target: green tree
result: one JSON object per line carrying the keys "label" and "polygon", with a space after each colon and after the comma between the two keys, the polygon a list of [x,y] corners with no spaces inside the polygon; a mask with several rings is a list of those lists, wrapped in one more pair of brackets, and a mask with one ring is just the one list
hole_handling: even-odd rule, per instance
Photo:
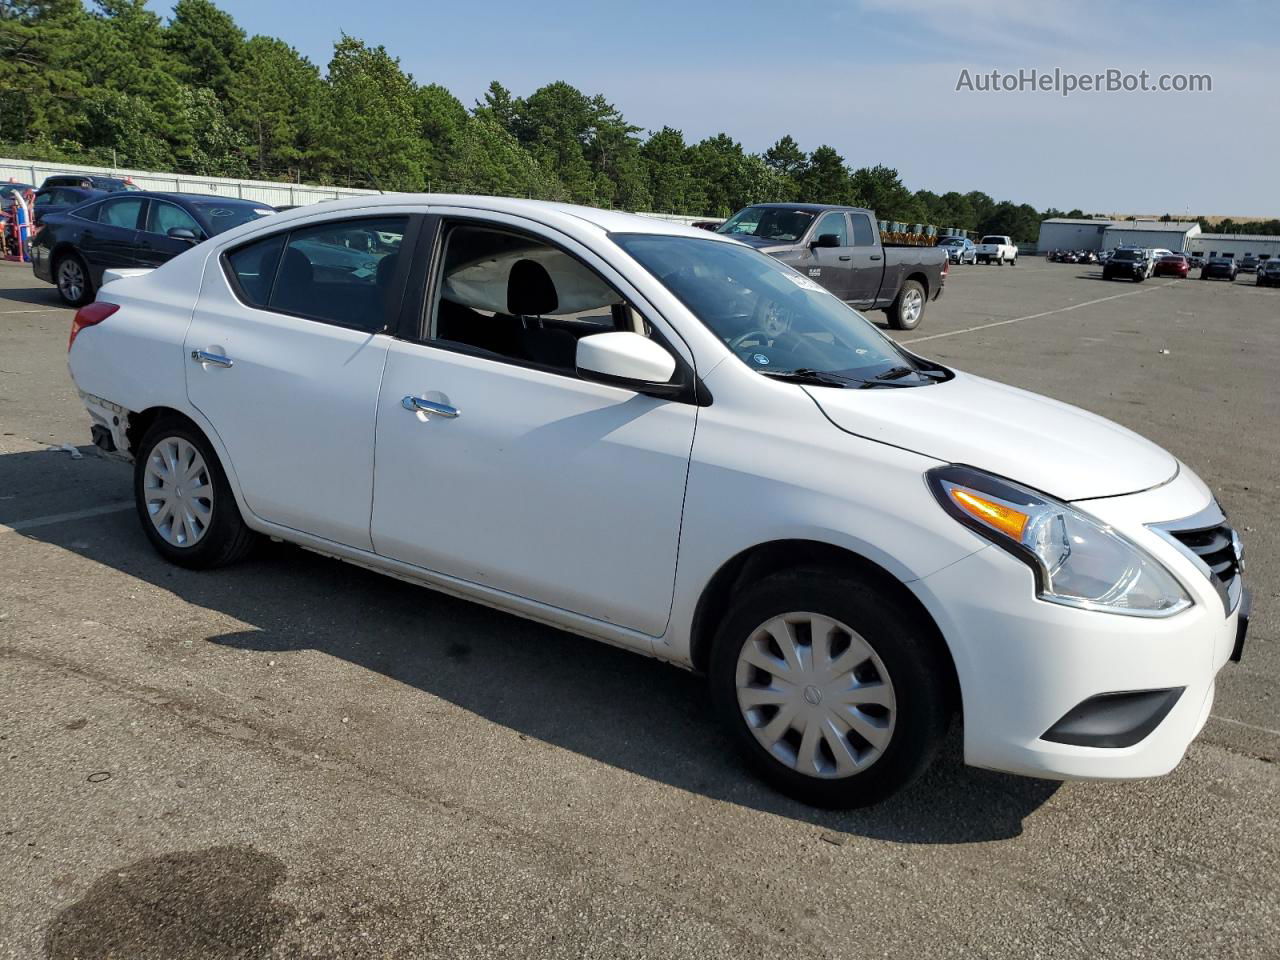
{"label": "green tree", "polygon": [[459,145],[470,118],[462,102],[441,85],[431,84],[417,89],[415,100],[415,108],[418,119],[420,134],[427,148],[427,163],[425,172],[428,179],[427,189],[432,189],[446,177],[448,169],[459,149]]}
{"label": "green tree", "polygon": [[255,174],[261,177],[314,173],[312,144],[319,135],[318,114],[326,94],[319,70],[295,50],[279,39],[256,35],[246,43],[244,64],[235,76],[228,90],[229,112],[234,125],[246,139],[248,156]]}
{"label": "green tree", "polygon": [[331,171],[351,183],[361,183],[387,190],[421,190],[425,184],[429,159],[427,145],[421,137],[414,81],[400,69],[399,62],[381,46],[371,48],[358,39],[344,35],[336,45],[327,76],[328,99],[325,122],[330,133],[325,146],[325,162]]}
{"label": "green tree", "polygon": [[187,84],[212,90],[220,97],[225,97],[245,61],[246,45],[244,32],[236,25],[232,17],[207,0],[178,0],[168,27],[164,32],[164,44],[173,59],[175,76]]}
{"label": "green tree", "polygon": [[490,83],[482,100],[476,102],[473,113],[478,116],[483,116],[498,124],[502,129],[514,135],[516,131],[516,119],[518,108],[518,103],[507,88],[495,80]]}
{"label": "green tree", "polygon": [[706,197],[701,181],[694,175],[691,165],[691,152],[681,132],[668,126],[651,135],[640,150],[648,170],[651,205],[656,212],[673,213],[702,214],[706,207]]}
{"label": "green tree", "polygon": [[798,199],[805,202],[820,203],[849,204],[851,199],[851,184],[849,171],[842,156],[830,145],[822,145],[810,154],[807,164],[796,179],[797,195]]}
{"label": "green tree", "polygon": [[458,137],[455,150],[448,160],[443,172],[445,189],[458,192],[530,197],[541,199],[562,200],[566,198],[565,188],[497,122],[484,114],[468,118]]}

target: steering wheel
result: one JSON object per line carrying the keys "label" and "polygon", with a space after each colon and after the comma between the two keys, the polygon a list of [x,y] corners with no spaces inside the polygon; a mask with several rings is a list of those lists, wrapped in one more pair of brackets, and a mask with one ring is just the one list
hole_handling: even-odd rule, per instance
{"label": "steering wheel", "polygon": [[762,341],[766,341],[776,339],[766,331],[761,329],[751,329],[744,333],[731,339],[728,344],[729,348],[735,352],[739,351],[743,343],[750,341],[754,338]]}

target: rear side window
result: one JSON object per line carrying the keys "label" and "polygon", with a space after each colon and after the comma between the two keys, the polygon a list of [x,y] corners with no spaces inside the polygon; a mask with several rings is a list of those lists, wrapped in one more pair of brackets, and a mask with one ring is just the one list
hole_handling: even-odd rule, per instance
{"label": "rear side window", "polygon": [[[853,246],[874,246],[875,241],[869,217],[864,214],[850,214],[853,228]],[[957,239],[957,243],[962,244],[963,240]]]}
{"label": "rear side window", "polygon": [[96,203],[80,207],[74,210],[73,215],[77,218],[94,222],[98,220],[101,203]]}
{"label": "rear side window", "polygon": [[226,256],[241,298],[253,306],[369,332],[385,330],[393,304],[400,248],[408,226],[408,216],[398,216],[329,222],[284,233],[239,248]]}
{"label": "rear side window", "polygon": [[104,201],[99,214],[99,222],[109,225],[131,229],[136,228],[138,219],[144,200],[140,198],[120,198],[122,199]]}
{"label": "rear side window", "polygon": [[268,305],[271,289],[285,241],[285,235],[278,234],[240,248],[227,256],[227,261],[238,287],[241,298],[252,306],[264,308]]}

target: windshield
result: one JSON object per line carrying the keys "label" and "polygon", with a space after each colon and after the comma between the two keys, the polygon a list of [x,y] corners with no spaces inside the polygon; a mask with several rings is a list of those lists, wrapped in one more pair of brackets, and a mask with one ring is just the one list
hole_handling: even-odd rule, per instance
{"label": "windshield", "polygon": [[211,236],[274,213],[274,209],[268,206],[245,203],[229,203],[224,201],[192,202],[200,218],[205,224]]}
{"label": "windshield", "polygon": [[982,239],[981,244],[996,245],[1004,244],[1006,241],[1006,237],[1002,236],[987,236]]}
{"label": "windshield", "polygon": [[940,245],[963,245],[964,239],[952,237],[953,238],[945,238],[939,241]]}
{"label": "windshield", "polygon": [[907,354],[858,313],[816,283],[782,263],[747,246],[694,238],[624,233],[611,238],[665,286],[750,368],[766,376],[803,378],[830,386],[913,386],[934,381],[940,371]]}
{"label": "windshield", "polygon": [[795,242],[801,238],[814,218],[814,212],[784,208],[755,206],[743,209],[719,227],[716,232],[728,235],[748,235],[768,240]]}
{"label": "windshield", "polygon": [[1137,259],[1137,255],[1136,251],[1128,250],[1117,250],[1112,255],[1112,259],[1123,260],[1133,260]]}

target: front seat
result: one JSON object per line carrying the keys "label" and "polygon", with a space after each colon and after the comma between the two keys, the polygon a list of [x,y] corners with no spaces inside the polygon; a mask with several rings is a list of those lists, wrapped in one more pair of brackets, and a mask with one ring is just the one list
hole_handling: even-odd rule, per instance
{"label": "front seat", "polygon": [[529,259],[521,259],[514,263],[508,278],[507,299],[507,312],[524,320],[521,339],[525,354],[533,362],[562,369],[575,369],[577,338],[566,330],[544,326],[540,318],[554,312],[560,304],[554,283],[545,267],[539,262]]}

